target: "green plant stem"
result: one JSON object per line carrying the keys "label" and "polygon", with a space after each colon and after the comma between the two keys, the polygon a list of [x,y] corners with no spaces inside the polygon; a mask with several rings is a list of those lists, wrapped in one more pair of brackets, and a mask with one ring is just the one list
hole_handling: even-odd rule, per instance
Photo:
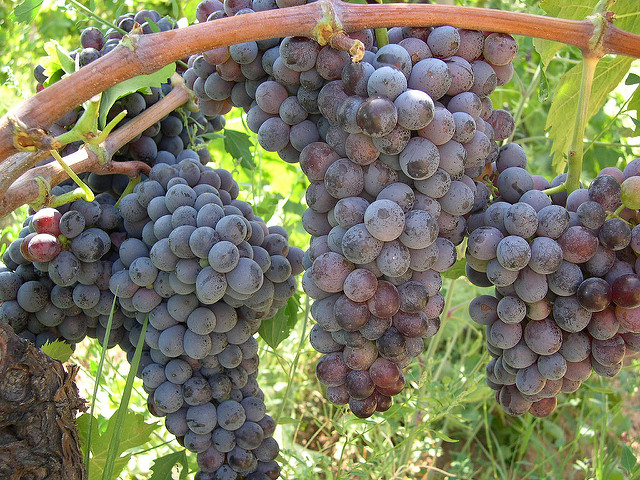
{"label": "green plant stem", "polygon": [[90,202],[94,200],[94,195],[90,188],[79,178],[76,174],[64,161],[57,151],[51,150],[50,152],[51,154],[61,166],[63,169],[76,184],[82,189],[85,194],[85,199]]}
{"label": "green plant stem", "polygon": [[112,480],[114,468],[122,433],[122,425],[125,421],[125,417],[128,411],[128,407],[134,382],[142,354],[144,344],[144,340],[149,319],[149,314],[147,314],[143,324],[140,336],[137,343],[134,355],[123,393],[121,403],[116,413],[116,421],[113,436],[109,444],[102,480]]}
{"label": "green plant stem", "polygon": [[113,318],[116,306],[116,297],[114,297],[112,306],[107,324],[105,328],[105,332],[103,340],[101,356],[96,374],[91,403],[86,444],[85,458],[84,459],[87,476],[89,478],[91,442],[95,405],[96,400],[105,360],[108,347],[107,347],[113,321]]}
{"label": "green plant stem", "polygon": [[77,188],[72,191],[52,197],[48,204],[49,207],[54,208],[67,204],[79,199],[86,199],[86,192],[81,188]]}
{"label": "green plant stem", "polygon": [[584,150],[584,134],[588,117],[589,100],[593,82],[596,67],[601,57],[585,52],[584,56],[581,82],[578,100],[578,105],[573,135],[570,150],[568,156],[568,164],[566,184],[566,190],[568,194],[579,188],[581,175]]}
{"label": "green plant stem", "polygon": [[82,4],[76,0],[66,0],[84,14],[89,17],[108,27],[112,28],[124,35],[128,33],[124,30],[116,25],[104,19]]}
{"label": "green plant stem", "polygon": [[557,193],[565,192],[566,190],[566,183],[562,183],[562,184],[543,190],[542,192],[548,195],[551,195]]}
{"label": "green plant stem", "polygon": [[[514,122],[516,126],[518,125],[522,116],[522,112],[530,97],[533,95],[537,88],[542,74],[542,68],[540,64],[539,64],[532,78],[530,83],[525,91],[524,91],[519,103],[516,111],[514,115]],[[518,128],[514,128],[514,130],[511,135],[507,140],[507,142],[512,142],[515,134]]]}
{"label": "green plant stem", "polygon": [[119,205],[121,200],[127,195],[133,192],[134,189],[137,184],[141,181],[141,178],[142,177],[138,176],[134,178],[130,178],[126,188],[125,189],[119,198],[115,205],[117,208]]}
{"label": "green plant stem", "polygon": [[[388,29],[386,28],[375,28],[374,32],[376,39],[376,44],[378,48],[380,48],[388,44],[389,44]],[[381,4],[384,2],[381,0],[374,0],[378,3]]]}
{"label": "green plant stem", "polygon": [[288,399],[290,391],[292,387],[292,381],[294,373],[296,370],[303,347],[306,340],[306,332],[309,321],[310,305],[309,297],[306,297],[305,304],[305,314],[303,328],[299,345],[293,362],[290,368],[288,377],[289,379],[283,398],[284,399],[276,416],[274,419],[277,425],[283,413],[287,399]]}

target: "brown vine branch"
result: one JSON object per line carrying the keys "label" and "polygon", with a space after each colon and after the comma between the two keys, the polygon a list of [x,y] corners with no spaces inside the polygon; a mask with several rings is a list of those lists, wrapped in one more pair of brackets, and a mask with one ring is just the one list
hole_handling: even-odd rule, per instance
{"label": "brown vine branch", "polygon": [[[75,173],[92,172],[100,174],[124,174],[130,177],[135,177],[142,173],[148,174],[150,169],[148,165],[141,161],[119,162],[111,161],[112,156],[122,147],[136,136],[173,111],[190,100],[191,94],[178,75],[177,78],[172,78],[173,89],[169,94],[135,118],[116,130],[101,144],[94,147],[86,145],[76,152],[64,158],[65,162]],[[69,178],[67,174],[56,161],[45,165],[33,168],[20,176],[11,171],[3,172],[0,181],[0,218],[22,205],[40,201],[46,202],[48,198],[42,198],[42,185],[46,185],[50,188]],[[15,156],[24,156],[23,152]],[[4,165],[0,165],[1,170]]]}
{"label": "brown vine branch", "polygon": [[[17,118],[29,129],[46,129],[66,112],[95,95],[120,82],[141,74],[148,74],[187,56],[214,48],[248,41],[293,35],[312,36],[319,22],[326,21],[329,15],[346,31],[396,26],[426,26],[447,24],[462,28],[494,31],[547,39],[577,46],[588,52],[595,27],[590,20],[576,21],[515,12],[457,6],[404,4],[363,5],[346,3],[334,0],[322,0],[305,5],[287,8],[286,13],[279,9],[220,19],[180,29],[148,35],[132,36],[130,43],[134,48],[121,45],[105,56],[45,89],[13,109],[0,120],[0,161],[18,151],[10,118]],[[602,45],[604,52],[640,57],[640,36],[619,29],[609,23],[604,34]]]}

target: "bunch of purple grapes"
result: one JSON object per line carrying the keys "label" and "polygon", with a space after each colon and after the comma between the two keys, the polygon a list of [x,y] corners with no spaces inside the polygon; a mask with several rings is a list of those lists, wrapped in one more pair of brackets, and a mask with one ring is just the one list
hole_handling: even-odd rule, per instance
{"label": "bunch of purple grapes", "polygon": [[[112,195],[102,193],[93,201],[78,200],[57,209],[44,208],[27,218],[17,240],[13,241],[4,253],[2,260],[6,268],[1,272],[0,289],[0,318],[11,325],[17,333],[40,346],[46,342],[61,338],[72,344],[82,341],[87,334],[94,336],[104,332],[114,301],[114,296],[109,290],[109,282],[113,267],[118,261],[118,246],[127,234],[120,210],[114,206],[116,200]],[[67,187],[55,187],[52,192],[65,193]]]}
{"label": "bunch of purple grapes", "polygon": [[146,221],[140,239],[131,238],[126,260],[121,253],[124,268],[113,275],[110,284],[111,292],[117,292],[120,307],[139,321],[129,334],[132,344],[139,338],[142,323],[148,314],[149,324],[145,333],[145,355],[141,373],[145,390],[149,393],[148,407],[153,415],[164,417],[167,428],[189,450],[198,454],[199,478],[277,478],[280,469],[275,460],[280,448],[272,436],[276,423],[266,412],[263,394],[258,385],[258,343],[254,337],[263,319],[271,318],[296,291],[294,276],[302,272],[302,250],[288,246],[288,234],[281,227],[267,227],[262,219],[254,215],[251,205],[237,199],[238,185],[227,171],[204,166],[188,158],[175,166],[160,164],[153,167],[147,180],[120,201]]}
{"label": "bunch of purple grapes", "polygon": [[[488,34],[446,27],[410,29],[393,28],[389,32],[390,44],[377,48],[372,30],[351,33],[352,39],[362,41],[366,50],[363,60],[356,63],[344,52],[303,37],[288,37],[219,48],[191,58],[184,80],[194,91],[205,111],[221,113],[236,105],[247,111],[247,124],[265,150],[277,152],[286,162],[299,162],[310,183],[306,196],[308,210],[303,214],[303,228],[313,236],[304,260],[303,288],[314,301],[311,311],[316,323],[311,333],[311,344],[323,355],[316,368],[319,381],[328,387],[327,396],[334,404],[347,404],[359,418],[390,408],[393,397],[405,387],[402,369],[424,350],[424,340],[437,332],[444,306],[440,275],[454,264],[466,230],[465,214],[488,203],[490,193],[484,184],[473,181],[498,154],[497,143],[512,134],[514,120],[505,110],[494,110],[488,95],[511,78],[517,45],[510,35]],[[199,22],[283,6],[276,2],[205,0],[198,5]]]}
{"label": "bunch of purple grapes", "polygon": [[638,213],[640,194],[640,159],[633,160],[623,171],[608,166],[585,188],[579,188],[568,195],[563,192],[547,195],[542,189],[562,184],[567,174],[556,177],[550,184],[542,177],[532,176],[526,171],[526,156],[518,144],[506,144],[500,151],[495,167],[497,195],[487,208],[474,211],[468,219],[467,276],[476,286],[495,286],[495,295],[483,295],[473,300],[469,308],[471,318],[486,327],[487,349],[493,358],[486,367],[487,382],[496,392],[496,399],[508,414],[521,415],[527,412],[539,417],[547,416],[555,410],[559,393],[573,393],[593,372],[606,377],[613,377],[620,371],[626,353],[640,351],[640,231]]}

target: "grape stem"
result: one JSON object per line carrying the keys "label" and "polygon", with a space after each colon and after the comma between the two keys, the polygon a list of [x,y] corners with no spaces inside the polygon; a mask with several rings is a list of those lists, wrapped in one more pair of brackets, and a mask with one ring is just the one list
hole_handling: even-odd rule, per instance
{"label": "grape stem", "polygon": [[93,11],[86,7],[76,0],[66,0],[71,4],[77,9],[77,11],[85,15],[110,28],[111,28],[124,35],[128,34],[126,31],[114,24],[104,19],[98,15],[93,12]]}
{"label": "grape stem", "polygon": [[94,200],[94,195],[92,191],[76,174],[65,162],[58,152],[52,149],[51,154],[62,168],[73,181],[84,191],[85,195],[85,200],[90,202]]}
{"label": "grape stem", "polygon": [[127,195],[131,193],[133,193],[135,186],[141,181],[141,177],[137,175],[137,177],[130,178],[126,188],[124,190],[118,199],[115,205],[115,207],[119,207],[121,200]]}
{"label": "grape stem", "polygon": [[[74,173],[92,172],[103,174],[124,174],[132,178],[136,177],[141,173],[148,174],[150,167],[142,161],[115,162],[111,160],[114,154],[127,143],[139,134],[176,109],[190,100],[193,94],[187,89],[181,77],[175,75],[172,79],[173,88],[170,93],[123,126],[114,130],[100,145],[85,145],[76,152],[65,157],[64,162]],[[39,202],[42,195],[42,185],[55,186],[69,177],[68,173],[57,161],[33,168],[23,173],[20,162],[11,162],[0,167],[9,167],[0,180],[0,192],[5,192],[0,199],[0,218],[24,204]],[[44,155],[35,155],[39,152],[28,153],[30,159],[41,159]],[[5,175],[18,180],[9,181]],[[19,156],[28,155],[23,152]]]}
{"label": "grape stem", "polygon": [[562,184],[546,189],[545,188],[542,192],[550,196],[551,195],[558,193],[565,192],[566,190],[566,183],[560,183]]}
{"label": "grape stem", "polygon": [[569,194],[580,187],[584,149],[584,135],[588,118],[588,114],[589,100],[596,68],[601,56],[585,52],[584,56],[581,82],[578,99],[578,105],[573,135],[570,150],[568,153],[568,165],[566,183],[566,192]]}
{"label": "grape stem", "polygon": [[17,132],[48,128],[67,112],[97,94],[120,82],[138,75],[153,73],[168,64],[210,49],[249,41],[294,35],[312,36],[319,22],[325,20],[328,11],[346,32],[372,28],[399,26],[419,27],[448,24],[460,28],[493,31],[553,40],[577,46],[584,51],[591,51],[594,32],[597,32],[599,49],[604,52],[640,57],[640,37],[613,26],[608,16],[603,16],[598,28],[591,19],[576,21],[522,13],[470,7],[424,4],[390,4],[370,5],[354,4],[333,0],[321,0],[304,5],[287,8],[287,16],[278,9],[252,13],[238,17],[229,17],[169,31],[137,36],[128,46],[121,45],[91,64],[49,86],[8,112],[0,121],[0,158],[2,162],[22,148],[14,143]]}

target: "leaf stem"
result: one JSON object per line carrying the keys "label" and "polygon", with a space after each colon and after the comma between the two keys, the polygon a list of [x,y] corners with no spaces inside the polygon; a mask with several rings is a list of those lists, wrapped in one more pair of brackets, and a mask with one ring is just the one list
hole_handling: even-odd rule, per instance
{"label": "leaf stem", "polygon": [[579,188],[581,175],[584,150],[584,136],[588,115],[589,100],[591,92],[596,67],[601,57],[585,51],[584,56],[581,82],[578,100],[578,105],[575,122],[575,126],[570,149],[568,156],[568,166],[566,184],[566,190],[568,194]]}
{"label": "leaf stem", "polygon": [[130,178],[126,188],[125,189],[117,201],[115,205],[117,207],[119,207],[121,200],[127,195],[133,192],[133,191],[135,187],[141,180],[140,174],[136,177]]}
{"label": "leaf stem", "polygon": [[542,192],[548,195],[551,195],[557,193],[565,192],[566,190],[566,183],[562,183],[559,185],[543,190]]}
{"label": "leaf stem", "polygon": [[50,152],[51,154],[61,166],[65,172],[69,175],[70,178],[74,180],[79,187],[84,191],[85,195],[85,199],[90,202],[94,200],[94,195],[90,188],[79,178],[76,174],[64,161],[57,151],[51,150]]}
{"label": "leaf stem", "polygon": [[85,459],[84,459],[87,476],[89,475],[90,463],[90,452],[93,427],[94,413],[95,405],[100,382],[102,378],[102,373],[107,352],[108,346],[108,340],[110,335],[116,304],[116,297],[114,297],[113,303],[105,330],[100,358],[96,374],[89,416],[86,446]]}

